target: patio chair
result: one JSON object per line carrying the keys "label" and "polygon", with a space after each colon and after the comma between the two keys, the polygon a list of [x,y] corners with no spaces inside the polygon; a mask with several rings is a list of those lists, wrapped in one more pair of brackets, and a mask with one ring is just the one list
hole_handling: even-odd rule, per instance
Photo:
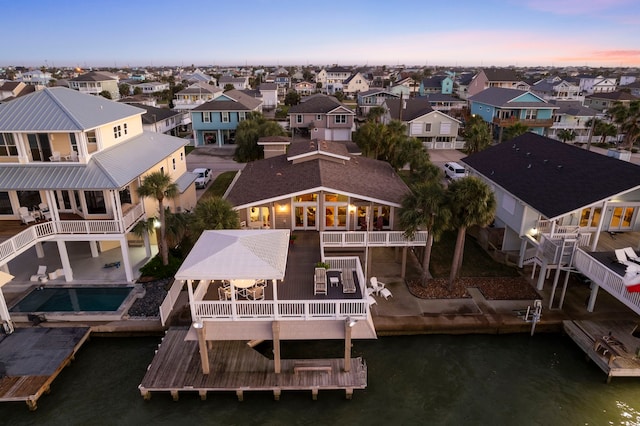
{"label": "patio chair", "polygon": [[382,288],[380,291],[380,295],[386,299],[384,300],[388,300],[390,297],[394,297],[393,296],[391,292],[388,288]]}
{"label": "patio chair", "polygon": [[327,295],[327,286],[326,269],[324,268],[320,267],[315,269],[314,278],[314,295],[321,294]]}
{"label": "patio chair", "polygon": [[636,263],[640,263],[640,258],[632,247],[627,247],[623,249],[627,259],[631,261]]}
{"label": "patio chair", "polygon": [[61,161],[61,156],[60,152],[54,151],[50,157],[49,158],[50,162],[57,162]]}
{"label": "patio chair", "polygon": [[628,259],[624,249],[616,249],[615,251],[616,261],[621,264],[627,266],[626,273],[640,273],[640,264],[634,263]]}
{"label": "patio chair", "polygon": [[381,291],[381,290],[385,288],[386,284],[377,280],[377,277],[372,277],[371,276],[370,281],[371,286],[377,295],[379,295]]}
{"label": "patio chair", "polygon": [[264,287],[262,286],[254,286],[254,287],[248,290],[247,298],[251,300],[264,300]]}
{"label": "patio chair", "polygon": [[28,224],[33,222],[34,224],[36,221],[36,219],[28,209],[27,207],[20,207],[19,210],[20,217],[23,224],[28,225]]}
{"label": "patio chair", "polygon": [[30,277],[30,281],[35,282],[44,282],[48,281],[46,271],[48,266],[44,265],[39,265],[37,273],[33,275]]}
{"label": "patio chair", "polygon": [[51,213],[47,204],[45,203],[40,203],[39,206],[40,212],[44,220],[51,220]]}
{"label": "patio chair", "polygon": [[229,289],[221,287],[219,287],[218,290],[219,296],[219,300],[230,300],[231,298],[231,291],[229,287]]}

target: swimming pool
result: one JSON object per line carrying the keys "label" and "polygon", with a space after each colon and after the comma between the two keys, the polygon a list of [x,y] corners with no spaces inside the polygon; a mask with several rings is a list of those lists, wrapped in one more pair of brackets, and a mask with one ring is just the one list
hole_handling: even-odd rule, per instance
{"label": "swimming pool", "polygon": [[14,306],[10,308],[10,312],[18,313],[36,312],[117,312],[134,288],[130,286],[77,286],[75,287],[47,287],[40,289],[34,289]]}

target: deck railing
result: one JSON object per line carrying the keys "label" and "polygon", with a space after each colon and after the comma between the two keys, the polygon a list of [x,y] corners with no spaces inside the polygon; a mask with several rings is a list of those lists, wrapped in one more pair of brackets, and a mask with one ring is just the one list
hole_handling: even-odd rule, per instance
{"label": "deck railing", "polygon": [[144,213],[142,205],[140,203],[125,216],[128,225],[125,224],[125,220],[72,220],[50,221],[36,224],[29,227],[23,231],[0,243],[0,264],[4,264],[15,257],[33,246],[35,243],[49,239],[56,235],[85,235],[108,234],[123,234],[127,232]]}
{"label": "deck railing", "polygon": [[631,309],[637,314],[640,314],[640,293],[630,293],[626,288],[623,282],[622,277],[590,255],[581,249],[577,249],[574,258],[574,265],[581,273],[608,292],[614,297]]}
{"label": "deck railing", "polygon": [[351,247],[384,246],[388,247],[399,246],[426,246],[427,232],[423,231],[416,232],[413,239],[406,238],[403,231],[359,231],[341,232],[325,231],[320,233],[321,245],[328,247]]}

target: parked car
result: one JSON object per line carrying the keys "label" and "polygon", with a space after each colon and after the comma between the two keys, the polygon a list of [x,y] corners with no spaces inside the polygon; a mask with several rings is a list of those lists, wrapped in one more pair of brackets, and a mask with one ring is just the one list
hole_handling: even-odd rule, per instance
{"label": "parked car", "polygon": [[205,188],[211,179],[211,170],[208,168],[197,168],[193,170],[193,173],[197,175],[195,182],[196,188],[199,189]]}
{"label": "parked car", "polygon": [[447,162],[444,166],[445,175],[448,179],[455,180],[459,179],[466,176],[467,174],[463,166],[455,162]]}

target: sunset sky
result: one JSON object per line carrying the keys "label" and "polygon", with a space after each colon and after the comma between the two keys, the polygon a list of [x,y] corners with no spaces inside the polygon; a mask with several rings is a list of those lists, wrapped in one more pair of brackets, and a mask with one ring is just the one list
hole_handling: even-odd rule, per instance
{"label": "sunset sky", "polygon": [[522,66],[640,66],[640,0],[533,0],[435,1],[406,0],[398,3],[362,0],[306,2],[297,0],[193,1],[148,1],[98,0],[89,2],[74,0],[35,0],[31,3],[11,2],[3,5],[4,24],[1,28],[0,66],[14,65],[37,66],[86,66],[228,65],[316,65],[335,64],[346,65],[385,64],[463,66],[511,65]]}

